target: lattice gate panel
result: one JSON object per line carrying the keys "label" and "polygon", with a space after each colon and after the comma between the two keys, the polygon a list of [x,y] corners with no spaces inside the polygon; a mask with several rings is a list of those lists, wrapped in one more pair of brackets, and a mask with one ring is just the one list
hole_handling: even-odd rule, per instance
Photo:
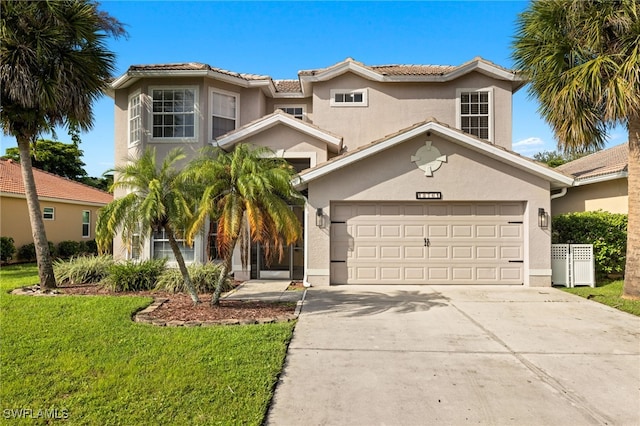
{"label": "lattice gate panel", "polygon": [[562,285],[566,287],[571,287],[570,276],[569,251],[569,244],[552,244],[551,251],[552,285]]}
{"label": "lattice gate panel", "polygon": [[595,273],[594,264],[593,245],[589,244],[552,244],[551,249],[552,285],[562,285],[568,287],[572,287],[580,285],[588,285],[595,288]]}

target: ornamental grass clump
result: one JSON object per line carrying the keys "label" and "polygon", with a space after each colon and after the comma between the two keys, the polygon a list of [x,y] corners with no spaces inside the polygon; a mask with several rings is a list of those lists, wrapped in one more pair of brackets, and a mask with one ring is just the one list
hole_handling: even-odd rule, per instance
{"label": "ornamental grass clump", "polygon": [[120,292],[125,291],[139,291],[150,290],[154,288],[160,275],[166,270],[166,259],[152,259],[140,262],[135,262],[129,261],[121,263],[114,263],[109,269],[109,274],[103,282],[104,287],[112,291]]}
{"label": "ornamental grass clump", "polygon": [[66,285],[91,284],[102,282],[109,274],[110,269],[115,263],[110,255],[102,255],[100,256],[80,256],[67,261],[63,260],[59,260],[54,263],[54,272],[57,278],[59,284]]}
{"label": "ornamental grass clump", "polygon": [[[216,282],[219,279],[222,268],[221,264],[209,263],[203,264],[192,264],[187,267],[194,287],[197,293],[211,293],[215,290]],[[184,278],[178,269],[171,268],[164,271],[157,281],[156,290],[165,291],[173,293],[186,293],[187,290],[184,284]],[[233,288],[233,282],[227,277],[224,282],[222,291],[226,292]]]}

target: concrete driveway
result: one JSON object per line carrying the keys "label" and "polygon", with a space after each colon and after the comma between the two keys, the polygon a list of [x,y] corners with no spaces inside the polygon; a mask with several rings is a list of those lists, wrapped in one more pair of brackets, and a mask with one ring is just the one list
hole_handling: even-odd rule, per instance
{"label": "concrete driveway", "polygon": [[328,288],[312,288],[308,292],[267,419],[268,425],[451,425],[474,424],[503,425],[640,425],[640,318],[552,288],[444,286],[340,286]]}

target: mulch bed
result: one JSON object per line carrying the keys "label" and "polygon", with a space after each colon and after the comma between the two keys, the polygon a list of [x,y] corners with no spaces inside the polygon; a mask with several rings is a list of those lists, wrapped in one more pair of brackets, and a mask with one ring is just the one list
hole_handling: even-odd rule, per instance
{"label": "mulch bed", "polygon": [[[182,293],[171,293],[158,291],[114,292],[95,285],[58,286],[57,293],[61,295],[98,295],[121,296],[149,296],[157,300],[166,299],[159,307],[144,315],[155,322],[186,322],[211,323],[225,321],[232,324],[234,320],[250,323],[254,320],[269,318],[273,319],[288,318],[295,313],[296,303],[282,303],[253,301],[221,300],[219,305],[212,307],[210,303],[212,294],[200,294],[200,305],[194,305],[189,295]],[[36,295],[39,289],[33,288],[32,294]]]}

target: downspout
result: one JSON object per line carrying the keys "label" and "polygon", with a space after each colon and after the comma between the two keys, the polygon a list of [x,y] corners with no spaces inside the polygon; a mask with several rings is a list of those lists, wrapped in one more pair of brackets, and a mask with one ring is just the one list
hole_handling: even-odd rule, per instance
{"label": "downspout", "polygon": [[552,200],[565,196],[567,193],[568,188],[566,187],[564,188],[562,188],[559,193],[553,194],[550,197],[551,201]]}
{"label": "downspout", "polygon": [[304,236],[303,234],[304,242],[304,265],[303,286],[306,288],[311,287],[311,283],[308,282],[308,277],[307,273],[308,269],[308,244],[309,240],[308,235],[309,230],[308,209],[309,204],[308,199],[304,197],[305,201],[304,216]]}

